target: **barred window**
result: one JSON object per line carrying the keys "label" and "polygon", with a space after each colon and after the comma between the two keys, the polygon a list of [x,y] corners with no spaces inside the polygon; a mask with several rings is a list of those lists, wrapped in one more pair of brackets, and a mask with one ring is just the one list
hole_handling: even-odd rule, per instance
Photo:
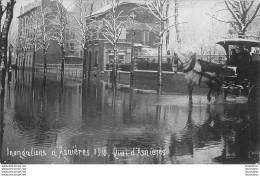
{"label": "barred window", "polygon": [[70,43],[70,54],[74,54],[74,43]]}

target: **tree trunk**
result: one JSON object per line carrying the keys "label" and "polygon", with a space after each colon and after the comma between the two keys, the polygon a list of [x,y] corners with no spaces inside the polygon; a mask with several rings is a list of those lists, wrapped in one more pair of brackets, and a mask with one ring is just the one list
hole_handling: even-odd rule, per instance
{"label": "tree trunk", "polygon": [[88,53],[89,64],[88,65],[88,77],[89,79],[91,75],[91,71],[92,59],[92,54],[90,50]]}
{"label": "tree trunk", "polygon": [[63,56],[61,59],[61,73],[62,79],[64,76],[65,64],[65,60]]}
{"label": "tree trunk", "polygon": [[[8,36],[11,23],[11,22],[13,18],[13,9],[16,2],[15,0],[9,0],[8,2],[7,0],[6,13],[6,17],[2,27],[1,38],[0,56],[0,64],[3,60],[4,61],[4,65],[6,69],[7,67],[7,54],[8,40]],[[1,18],[0,20],[2,20]],[[2,9],[2,6],[1,7]]]}
{"label": "tree trunk", "polygon": [[9,70],[11,66],[12,53],[9,48],[9,53],[8,66],[8,70]]}
{"label": "tree trunk", "polygon": [[18,51],[16,51],[16,55],[15,66],[15,75],[17,75],[18,63]]}
{"label": "tree trunk", "polygon": [[180,32],[178,22],[179,24],[178,17],[179,4],[179,0],[175,0],[175,10],[174,8],[175,14],[175,28],[176,32],[177,46],[177,50],[180,54],[181,50],[181,43]]}
{"label": "tree trunk", "polygon": [[47,52],[45,48],[43,50],[44,56],[43,60],[44,58],[44,74],[46,77],[47,71]]}
{"label": "tree trunk", "polygon": [[86,79],[87,71],[86,72],[87,68],[87,63],[86,65],[87,62],[88,54],[87,43],[83,49],[83,75],[82,73],[83,79]]}
{"label": "tree trunk", "polygon": [[64,75],[65,65],[65,51],[63,46],[61,46],[62,53],[61,64],[61,81],[63,82]]}
{"label": "tree trunk", "polygon": [[[163,85],[162,80],[162,55],[163,39],[163,34],[160,34],[159,37],[158,53],[158,93],[157,91],[158,95],[161,95],[162,93],[162,83]],[[161,31],[165,30],[164,29],[164,23],[165,22],[161,21]]]}
{"label": "tree trunk", "polygon": [[112,73],[113,71],[113,81],[115,88],[117,84],[117,66],[118,68],[117,64],[118,66],[117,53],[117,45],[115,44],[113,49],[114,53],[114,63]]}
{"label": "tree trunk", "polygon": [[131,63],[130,78],[130,86],[132,89],[134,82],[134,35],[135,37],[134,29],[134,25],[133,23],[132,32],[132,38],[131,45],[132,43],[131,50]]}
{"label": "tree trunk", "polygon": [[[2,75],[0,71],[0,129],[1,127],[0,136],[0,150],[3,151],[3,144],[4,128],[5,125],[4,120],[4,113],[5,91],[5,72],[2,72]],[[3,163],[2,154],[2,152],[0,152],[0,162]]]}
{"label": "tree trunk", "polygon": [[25,49],[23,59],[23,73],[25,69],[25,66],[26,54],[27,53]]}
{"label": "tree trunk", "polygon": [[160,36],[160,42],[158,48],[158,92],[157,92],[160,96],[162,93],[162,36]]}
{"label": "tree trunk", "polygon": [[34,46],[33,51],[33,64],[32,62],[33,66],[32,64],[32,71],[34,75],[35,69],[35,64],[36,50],[36,46]]}
{"label": "tree trunk", "polygon": [[239,30],[238,37],[239,38],[245,38],[245,31],[241,30],[240,32]]}
{"label": "tree trunk", "polygon": [[[0,19],[2,19],[2,17],[4,13],[3,9],[2,0],[0,1]],[[0,20],[0,27],[2,26],[2,21]],[[0,30],[0,36],[1,36],[1,30]],[[0,43],[1,44],[1,42]],[[1,41],[1,40],[0,41]]]}

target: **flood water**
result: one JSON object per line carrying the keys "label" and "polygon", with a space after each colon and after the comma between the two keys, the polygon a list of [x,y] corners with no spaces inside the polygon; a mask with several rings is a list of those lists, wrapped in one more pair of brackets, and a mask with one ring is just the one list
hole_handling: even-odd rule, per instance
{"label": "flood water", "polygon": [[252,163],[259,162],[259,107],[248,105],[243,97],[229,97],[226,103],[219,105],[208,104],[205,95],[194,95],[194,105],[188,105],[188,99],[186,95],[186,86],[182,95],[158,95],[122,88],[114,93],[106,82],[98,80],[93,80],[82,83],[74,80],[66,80],[62,88],[59,79],[54,77],[48,77],[45,81],[40,74],[36,74],[33,82],[31,74],[26,72],[24,76],[19,72],[17,76],[13,75],[12,81],[6,84],[5,96],[2,105],[3,112],[0,112],[1,122],[1,163],[48,164],[167,164],[181,164]]}

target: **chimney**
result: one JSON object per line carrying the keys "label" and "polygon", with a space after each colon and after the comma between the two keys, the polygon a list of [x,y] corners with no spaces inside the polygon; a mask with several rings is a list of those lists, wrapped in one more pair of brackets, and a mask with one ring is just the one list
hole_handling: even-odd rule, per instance
{"label": "chimney", "polygon": [[42,0],[42,6],[45,7],[49,6],[50,4],[50,0]]}
{"label": "chimney", "polygon": [[49,6],[51,3],[51,1],[49,0],[42,0],[42,6],[45,7]]}
{"label": "chimney", "polygon": [[20,11],[20,15],[24,14],[23,13],[23,6],[21,6]]}

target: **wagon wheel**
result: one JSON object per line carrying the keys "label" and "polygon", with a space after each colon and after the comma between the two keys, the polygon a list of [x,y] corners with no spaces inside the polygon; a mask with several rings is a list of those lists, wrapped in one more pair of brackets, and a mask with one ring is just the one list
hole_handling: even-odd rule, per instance
{"label": "wagon wheel", "polygon": [[259,93],[260,89],[259,86],[254,85],[249,89],[248,96],[248,102],[251,103],[258,103],[259,101]]}

